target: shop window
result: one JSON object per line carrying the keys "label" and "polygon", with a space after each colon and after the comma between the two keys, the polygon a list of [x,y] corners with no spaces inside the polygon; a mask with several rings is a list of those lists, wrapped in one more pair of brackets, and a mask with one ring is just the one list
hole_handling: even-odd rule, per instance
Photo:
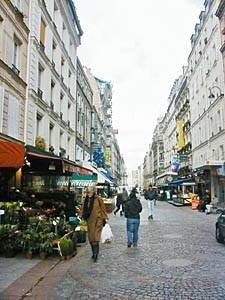
{"label": "shop window", "polygon": [[14,138],[18,139],[19,137],[19,126],[20,110],[19,99],[12,95],[9,95],[8,102],[8,135]]}

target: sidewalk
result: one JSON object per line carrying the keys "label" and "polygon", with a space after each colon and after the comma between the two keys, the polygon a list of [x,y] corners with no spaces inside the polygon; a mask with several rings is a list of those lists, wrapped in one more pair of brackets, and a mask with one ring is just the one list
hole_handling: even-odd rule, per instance
{"label": "sidewalk", "polygon": [[91,251],[89,245],[78,248],[78,254],[69,261],[42,261],[37,264],[0,294],[0,300],[6,300],[32,299],[39,300],[80,300],[93,299],[114,300],[129,299],[173,300],[177,299],[206,300],[225,300],[224,272],[225,264],[224,258],[225,252],[225,246],[218,244],[215,240],[215,224],[216,216],[203,214],[193,211],[189,207],[177,208],[167,203],[157,202],[154,220],[147,220],[147,203],[143,200],[143,211],[141,215],[140,241],[137,249],[133,248],[127,248],[126,235],[126,219],[117,215],[110,214],[110,223],[115,238],[111,244],[100,245],[100,255],[96,264],[91,259]]}

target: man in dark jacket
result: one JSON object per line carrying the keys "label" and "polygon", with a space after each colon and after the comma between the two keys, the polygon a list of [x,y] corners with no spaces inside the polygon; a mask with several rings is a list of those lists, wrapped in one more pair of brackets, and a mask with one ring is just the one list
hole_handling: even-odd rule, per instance
{"label": "man in dark jacket", "polygon": [[148,202],[148,206],[149,214],[148,219],[153,219],[153,215],[154,203],[158,196],[156,190],[155,191],[150,183],[148,190],[144,192],[144,197]]}
{"label": "man in dark jacket", "polygon": [[140,200],[137,198],[136,193],[136,189],[134,188],[131,192],[128,199],[125,203],[125,216],[127,219],[127,232],[128,248],[130,248],[132,244],[135,247],[137,247],[138,237],[138,233],[140,222],[140,213],[142,210],[142,206]]}

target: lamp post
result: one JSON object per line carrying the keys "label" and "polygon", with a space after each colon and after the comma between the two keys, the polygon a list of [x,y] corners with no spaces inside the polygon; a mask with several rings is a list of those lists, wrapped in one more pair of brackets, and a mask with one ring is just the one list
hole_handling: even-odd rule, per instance
{"label": "lamp post", "polygon": [[[217,86],[211,86],[213,87],[209,88],[209,91],[210,93],[208,97],[210,99],[214,99],[217,95],[217,98],[221,98],[224,97],[224,93],[222,93],[221,88]],[[219,94],[218,92],[215,97],[215,94],[213,92],[213,90],[218,90]]]}

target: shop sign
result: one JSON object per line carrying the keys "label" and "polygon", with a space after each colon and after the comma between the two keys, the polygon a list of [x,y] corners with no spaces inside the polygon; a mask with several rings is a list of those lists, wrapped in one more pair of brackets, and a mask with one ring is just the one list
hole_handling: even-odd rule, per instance
{"label": "shop sign", "polygon": [[174,172],[178,172],[178,171],[180,167],[180,159],[179,154],[175,154],[177,155],[172,155],[171,158],[171,171]]}
{"label": "shop sign", "polygon": [[111,162],[110,153],[110,149],[108,146],[105,150],[104,155],[105,161],[105,165],[109,166]]}
{"label": "shop sign", "polygon": [[4,215],[5,213],[5,211],[4,210],[0,210],[0,215]]}

